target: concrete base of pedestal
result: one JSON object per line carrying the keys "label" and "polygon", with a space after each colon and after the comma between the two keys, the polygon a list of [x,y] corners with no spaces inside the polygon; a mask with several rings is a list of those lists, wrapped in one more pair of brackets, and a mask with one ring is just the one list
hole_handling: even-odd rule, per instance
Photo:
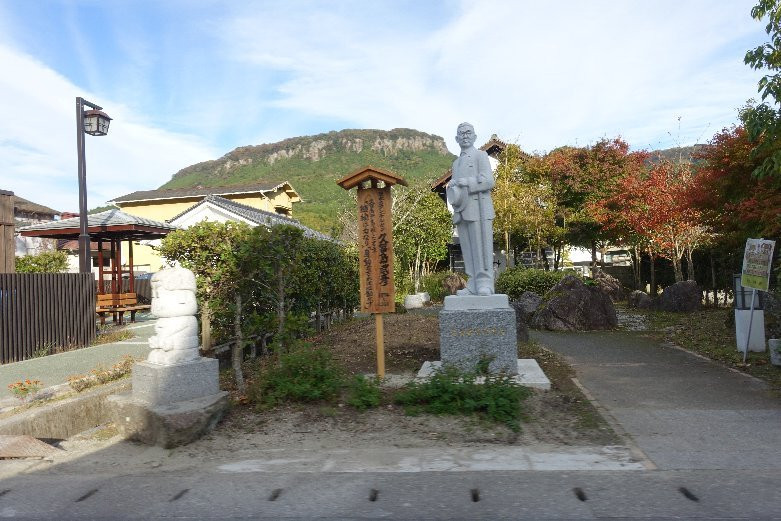
{"label": "concrete base of pedestal", "polygon": [[109,397],[113,420],[118,429],[126,438],[165,448],[171,448],[188,444],[198,439],[213,428],[229,408],[228,392],[220,392],[216,394],[193,399],[160,405],[153,405],[134,397],[132,393],[119,394]]}
{"label": "concrete base of pedestal", "polygon": [[228,393],[219,390],[218,359],[200,358],[194,361],[171,365],[161,365],[144,361],[134,364],[132,375],[132,392],[109,397],[113,419],[119,430],[127,437],[148,444],[169,448],[187,444],[197,439],[214,427],[229,407]]}
{"label": "concrete base of pedestal", "polygon": [[[514,382],[525,387],[544,390],[548,390],[552,387],[550,381],[539,366],[536,360],[532,359],[517,359],[517,373],[511,378]],[[442,370],[442,361],[428,361],[423,364],[416,377],[421,380],[425,380],[429,378],[437,371]],[[474,380],[478,383],[482,383],[486,377],[478,377]]]}
{"label": "concrete base of pedestal", "polygon": [[445,300],[444,309],[439,313],[440,325],[440,350],[442,362],[446,365],[452,365],[463,371],[474,371],[483,360],[489,361],[488,372],[495,373],[517,374],[517,346],[515,310],[509,306],[507,295],[483,296],[448,296]]}

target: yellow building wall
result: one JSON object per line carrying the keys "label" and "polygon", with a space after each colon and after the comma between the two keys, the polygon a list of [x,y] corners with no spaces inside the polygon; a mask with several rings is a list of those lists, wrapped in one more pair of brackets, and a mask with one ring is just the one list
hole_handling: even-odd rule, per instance
{"label": "yellow building wall", "polygon": [[[155,200],[121,203],[117,204],[123,212],[133,215],[163,222],[173,218],[201,201],[204,197],[200,196],[186,199],[164,200]],[[281,190],[273,193],[259,194],[239,194],[227,196],[226,198],[248,206],[277,214],[277,208],[286,209],[288,217],[292,215],[292,203],[301,200],[297,197],[292,198],[288,192]],[[134,265],[136,270],[158,272],[165,264],[165,262],[151,247],[135,243],[133,249]],[[129,257],[129,249],[126,241],[122,246],[122,265],[127,265]]]}

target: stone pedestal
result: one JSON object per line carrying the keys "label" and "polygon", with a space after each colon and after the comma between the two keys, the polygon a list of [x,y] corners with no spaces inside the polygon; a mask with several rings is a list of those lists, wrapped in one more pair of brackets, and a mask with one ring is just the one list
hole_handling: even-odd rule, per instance
{"label": "stone pedestal", "polygon": [[442,364],[446,366],[451,365],[465,371],[475,370],[482,359],[490,359],[488,370],[492,373],[502,372],[512,375],[518,374],[516,326],[515,310],[509,305],[508,295],[495,294],[487,296],[449,296],[445,298],[444,307],[440,314],[440,348]]}
{"label": "stone pedestal", "polygon": [[153,405],[166,404],[214,395],[220,392],[218,379],[219,367],[219,360],[211,358],[199,358],[194,361],[171,365],[163,365],[142,361],[134,365],[132,373],[133,394],[135,398]]}
{"label": "stone pedestal", "polygon": [[170,448],[186,444],[194,441],[213,428],[229,407],[228,393],[219,390],[218,373],[218,359],[200,358],[195,361],[171,365],[163,365],[146,362],[136,363],[133,368],[132,379],[132,392],[113,396],[109,399],[115,424],[126,437],[149,444]]}

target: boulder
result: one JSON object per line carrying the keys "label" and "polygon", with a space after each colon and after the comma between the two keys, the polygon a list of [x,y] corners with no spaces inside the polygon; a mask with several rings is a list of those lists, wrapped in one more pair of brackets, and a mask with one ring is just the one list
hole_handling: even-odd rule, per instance
{"label": "boulder", "polygon": [[529,330],[528,326],[531,315],[526,315],[522,305],[518,300],[510,302],[511,307],[515,310],[516,330],[517,341],[522,342],[527,342],[529,339]]}
{"label": "boulder", "polygon": [[614,302],[622,301],[626,299],[626,291],[618,279],[605,272],[600,270],[594,276],[594,281],[598,287],[607,293]]}
{"label": "boulder", "polygon": [[511,304],[514,308],[520,320],[522,319],[527,325],[543,300],[541,296],[531,291],[526,291],[515,301],[511,302]]}
{"label": "boulder", "polygon": [[628,297],[628,304],[630,308],[646,309],[650,309],[653,305],[653,301],[652,297],[643,291],[635,290],[630,293]]}
{"label": "boulder", "polygon": [[455,295],[458,290],[466,287],[466,281],[459,273],[453,273],[443,278],[442,285],[446,295]]}
{"label": "boulder", "polygon": [[617,315],[611,299],[599,286],[588,286],[580,279],[571,275],[565,277],[543,297],[543,302],[538,310],[532,318],[531,326],[539,329],[556,330],[587,330],[610,329],[617,327]]}
{"label": "boulder", "polygon": [[662,295],[658,298],[657,305],[659,310],[671,312],[693,312],[701,309],[702,301],[702,291],[694,281],[681,281],[664,288]]}

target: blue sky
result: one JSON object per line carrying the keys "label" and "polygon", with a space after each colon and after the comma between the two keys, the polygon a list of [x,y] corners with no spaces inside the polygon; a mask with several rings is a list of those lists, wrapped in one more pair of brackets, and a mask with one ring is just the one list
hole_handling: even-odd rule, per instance
{"label": "blue sky", "polygon": [[480,142],[494,133],[529,150],[545,151],[561,145],[586,145],[604,137],[621,136],[635,148],[655,149],[706,141],[718,130],[737,122],[737,109],[756,94],[759,73],[742,64],[745,51],[765,41],[764,25],[749,18],[754,0],[589,0],[533,1],[511,0],[236,1],[186,0],[0,0],[0,188],[60,210],[76,211],[75,96],[81,96],[102,106],[114,119],[108,137],[86,137],[89,207],[129,192],[159,187],[183,166],[221,156],[236,147],[347,128],[413,128],[442,136],[455,151],[454,128],[463,120],[474,122]]}

